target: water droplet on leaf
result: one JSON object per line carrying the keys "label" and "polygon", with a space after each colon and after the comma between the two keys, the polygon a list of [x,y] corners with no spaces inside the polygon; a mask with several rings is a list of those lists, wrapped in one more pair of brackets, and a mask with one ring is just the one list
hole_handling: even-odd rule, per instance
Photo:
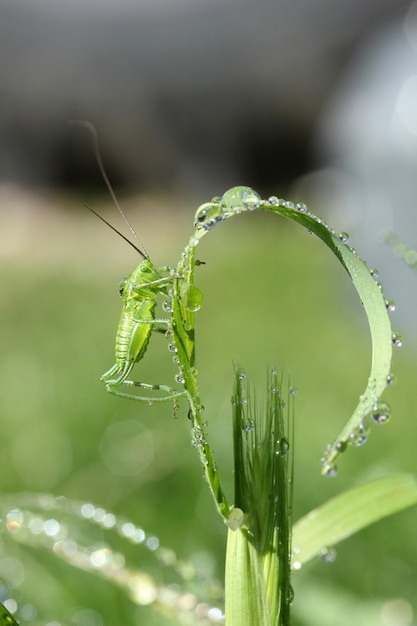
{"label": "water droplet on leaf", "polygon": [[252,210],[258,208],[261,198],[252,188],[244,186],[238,186],[230,189],[223,194],[222,201],[227,208],[228,209],[233,211],[240,210]]}
{"label": "water droplet on leaf", "polygon": [[296,206],[296,208],[299,212],[304,213],[308,212],[307,211],[307,205],[304,203],[298,203]]}
{"label": "water droplet on leaf", "polygon": [[349,237],[348,233],[345,232],[341,232],[338,237],[341,242],[346,244],[347,243],[349,242]]}
{"label": "water droplet on leaf", "polygon": [[337,467],[334,465],[332,465],[328,464],[330,465],[325,466],[323,472],[323,474],[327,477],[332,478],[337,476]]}
{"label": "water droplet on leaf", "polygon": [[201,291],[194,285],[189,285],[186,292],[186,296],[185,305],[187,309],[193,312],[197,311],[201,308],[203,300],[203,296]]}
{"label": "water droplet on leaf", "polygon": [[328,563],[334,563],[337,557],[337,553],[335,549],[331,548],[322,548],[320,552],[320,557],[323,562]]}
{"label": "water droplet on leaf", "polygon": [[285,437],[283,437],[277,441],[277,445],[276,454],[282,457],[287,455],[289,451],[290,445],[288,441]]}
{"label": "water droplet on leaf", "polygon": [[221,221],[224,217],[223,209],[220,204],[212,202],[208,202],[201,205],[197,210],[195,216],[194,225],[204,228],[207,230],[214,226],[217,222]]}
{"label": "water droplet on leaf", "polygon": [[369,434],[369,430],[362,424],[353,430],[355,431],[351,433],[349,441],[350,445],[358,447],[366,443],[368,439]]}
{"label": "water droplet on leaf", "polygon": [[244,514],[242,510],[238,508],[233,508],[226,521],[227,526],[233,531],[237,530],[242,524],[244,520]]}
{"label": "water droplet on leaf", "polygon": [[385,402],[378,402],[373,408],[372,412],[370,416],[375,423],[380,424],[386,423],[390,419],[391,415],[391,408],[389,404]]}
{"label": "water droplet on leaf", "polygon": [[398,332],[394,332],[392,335],[392,344],[396,347],[401,347],[403,344],[403,338],[402,334]]}

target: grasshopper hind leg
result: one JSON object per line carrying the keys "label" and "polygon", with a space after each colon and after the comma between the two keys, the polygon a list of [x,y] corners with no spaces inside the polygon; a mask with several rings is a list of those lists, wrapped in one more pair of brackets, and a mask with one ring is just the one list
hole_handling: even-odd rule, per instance
{"label": "grasshopper hind leg", "polygon": [[[130,373],[130,368],[117,376],[120,371],[116,363],[111,369],[101,376],[101,380],[106,383],[106,390],[110,393],[119,397],[130,399],[149,404],[150,404],[174,401],[174,418],[178,407],[178,398],[187,397],[187,393],[185,390],[181,391],[176,390],[172,387],[162,384],[153,384],[130,380],[125,377]],[[131,387],[137,387],[151,391],[159,391],[167,394],[161,397],[149,396],[141,396],[136,394],[121,390],[122,384]]]}

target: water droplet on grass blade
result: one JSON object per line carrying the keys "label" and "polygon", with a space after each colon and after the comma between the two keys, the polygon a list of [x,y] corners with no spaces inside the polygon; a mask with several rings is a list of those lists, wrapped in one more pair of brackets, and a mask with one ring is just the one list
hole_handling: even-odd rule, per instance
{"label": "water droplet on grass blade", "polygon": [[403,344],[403,338],[402,334],[398,332],[394,332],[392,335],[392,344],[396,347],[401,347]]}
{"label": "water droplet on grass blade", "polygon": [[334,563],[337,557],[337,553],[335,549],[331,548],[325,548],[327,547],[320,549],[320,558],[323,562],[328,563]]}
{"label": "water droplet on grass blade", "polygon": [[244,186],[237,186],[230,189],[223,194],[222,201],[227,208],[228,209],[233,211],[240,210],[252,210],[258,208],[262,198],[252,188]]}
{"label": "water droplet on grass blade", "polygon": [[287,455],[289,451],[290,447],[289,441],[284,437],[283,437],[277,441],[276,455],[280,456],[282,457]]}
{"label": "water droplet on grass blade", "polygon": [[393,386],[396,382],[396,377],[394,374],[390,373],[390,375],[389,373],[386,379],[386,382],[387,386]]}
{"label": "water droplet on grass blade", "polygon": [[343,453],[347,448],[348,446],[348,442],[344,441],[340,441],[336,443],[335,446],[336,449],[339,454]]}
{"label": "water droplet on grass blade", "polygon": [[184,384],[185,380],[183,376],[180,374],[176,374],[175,377],[176,382],[180,384]]}
{"label": "water droplet on grass blade", "polygon": [[329,464],[323,467],[323,473],[326,477],[330,478],[333,478],[337,476],[337,468],[335,465]]}
{"label": "water droplet on grass blade", "polygon": [[349,241],[349,234],[345,232],[341,232],[338,237],[341,242],[347,244]]}
{"label": "water droplet on grass blade", "polygon": [[377,424],[383,424],[390,420],[391,414],[391,408],[389,404],[385,402],[378,402],[373,408],[373,410],[370,416],[373,421]]}
{"label": "water droplet on grass blade", "polygon": [[350,445],[358,447],[366,443],[368,439],[369,434],[369,430],[362,424],[353,430],[355,431],[351,433],[349,441]]}
{"label": "water droplet on grass blade", "polygon": [[307,211],[307,205],[304,203],[298,203],[295,208],[300,212],[302,213],[306,213]]}
{"label": "water droplet on grass blade", "polygon": [[237,508],[233,508],[228,517],[226,521],[227,526],[233,531],[237,530],[242,524],[244,519],[244,513],[241,509]]}
{"label": "water droplet on grass blade", "polygon": [[207,230],[208,230],[224,218],[224,214],[223,209],[220,204],[213,202],[208,202],[201,205],[197,210],[195,216],[194,225],[199,226]]}
{"label": "water droplet on grass blade", "polygon": [[395,311],[396,307],[395,302],[391,299],[386,299],[385,302],[386,307],[388,311],[392,312]]}
{"label": "water droplet on grass blade", "polygon": [[201,291],[194,285],[190,285],[187,289],[186,296],[186,300],[185,305],[187,309],[193,312],[197,311],[201,308],[203,300],[203,296]]}

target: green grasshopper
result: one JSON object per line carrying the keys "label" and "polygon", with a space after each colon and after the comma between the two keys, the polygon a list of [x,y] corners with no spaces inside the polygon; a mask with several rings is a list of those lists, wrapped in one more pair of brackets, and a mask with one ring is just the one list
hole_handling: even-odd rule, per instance
{"label": "green grasshopper", "polygon": [[[152,332],[170,333],[172,325],[171,319],[156,319],[157,298],[160,294],[168,298],[168,286],[172,284],[175,277],[175,270],[167,265],[157,269],[139,240],[133,227],[119,205],[102,163],[95,127],[90,122],[75,121],[70,123],[86,126],[92,134],[96,159],[101,173],[116,207],[136,240],[136,244],[133,243],[90,207],[86,205],[88,209],[134,248],[143,259],[134,271],[127,277],[122,280],[119,286],[119,293],[122,298],[122,311],[116,335],[115,350],[116,363],[100,377],[105,382],[107,391],[118,396],[148,403],[174,401],[174,414],[177,407],[178,398],[186,396],[186,390],[178,391],[168,385],[147,383],[131,380],[129,377],[135,364],[143,358],[147,349]],[[148,397],[121,390],[121,385],[165,392],[166,395],[159,397]]]}

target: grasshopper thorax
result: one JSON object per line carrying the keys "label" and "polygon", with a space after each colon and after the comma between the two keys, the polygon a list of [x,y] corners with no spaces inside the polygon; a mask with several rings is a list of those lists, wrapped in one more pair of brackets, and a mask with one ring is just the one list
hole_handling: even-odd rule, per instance
{"label": "grasshopper thorax", "polygon": [[166,283],[163,281],[160,273],[149,258],[145,258],[128,277],[122,280],[119,286],[119,292],[125,302],[132,299],[141,300],[149,298],[154,299],[157,293],[166,293]]}

